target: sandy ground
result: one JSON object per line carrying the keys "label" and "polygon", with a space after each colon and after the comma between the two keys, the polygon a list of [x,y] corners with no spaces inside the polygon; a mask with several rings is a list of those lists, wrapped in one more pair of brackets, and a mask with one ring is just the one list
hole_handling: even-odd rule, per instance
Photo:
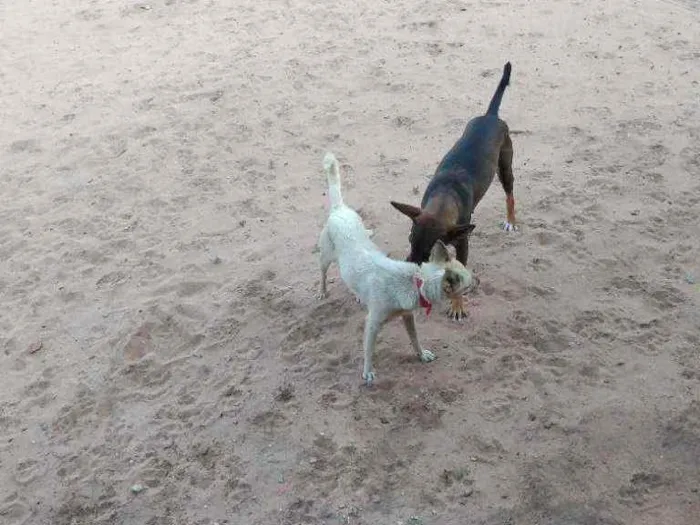
{"label": "sandy ground", "polygon": [[[0,299],[0,523],[18,524],[280,524],[697,525],[700,514],[700,34],[699,2],[630,1],[494,1],[226,2],[154,0],[150,3],[30,0],[0,3]],[[360,210],[385,251],[401,258],[407,251],[408,221],[390,206],[389,199],[417,202],[435,166],[471,117],[485,110],[506,60],[513,62],[513,77],[500,110],[513,131],[520,233],[507,235],[497,228],[505,210],[502,190],[496,182],[475,214],[469,262],[481,280],[465,324],[419,314],[419,336],[439,357],[429,366],[416,362],[399,321],[382,331],[376,360],[377,384],[369,391],[361,381],[363,313],[332,270],[329,299],[315,300],[318,274],[314,245],[325,217],[323,153],[330,148],[341,159],[346,202]]]}

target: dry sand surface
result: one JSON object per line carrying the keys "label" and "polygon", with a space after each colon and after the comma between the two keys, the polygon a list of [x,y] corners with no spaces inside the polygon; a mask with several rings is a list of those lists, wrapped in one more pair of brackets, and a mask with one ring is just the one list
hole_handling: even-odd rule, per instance
{"label": "dry sand surface", "polygon": [[[138,524],[697,525],[700,521],[700,9],[698,1],[393,1],[285,2],[0,0],[0,299],[0,522],[4,525]],[[469,119],[485,110],[507,59],[514,71],[500,111],[514,133],[517,210],[523,229],[514,235],[499,231],[505,196],[496,181],[475,213],[469,263],[481,280],[466,323],[452,323],[439,311],[418,317],[419,336],[439,357],[429,365],[416,362],[400,321],[389,324],[379,336],[376,386],[368,390],[361,381],[363,312],[332,269],[329,299],[315,299],[319,275],[314,245],[326,215],[322,154],[331,149],[340,159],[346,201],[361,212],[381,247],[397,258],[407,254],[408,220],[390,206],[389,199],[418,203],[430,175]]]}

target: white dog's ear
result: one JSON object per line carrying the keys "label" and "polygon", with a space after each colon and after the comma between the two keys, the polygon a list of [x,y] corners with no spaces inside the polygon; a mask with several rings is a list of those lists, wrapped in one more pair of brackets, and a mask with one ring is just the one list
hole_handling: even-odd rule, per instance
{"label": "white dog's ear", "polygon": [[450,261],[450,255],[448,250],[445,244],[439,239],[433,246],[431,250],[429,261],[433,263],[444,264]]}
{"label": "white dog's ear", "polygon": [[420,216],[422,212],[421,208],[407,204],[399,203],[394,201],[390,201],[391,205],[396,209],[402,213],[407,216],[412,220],[415,221],[416,218]]}

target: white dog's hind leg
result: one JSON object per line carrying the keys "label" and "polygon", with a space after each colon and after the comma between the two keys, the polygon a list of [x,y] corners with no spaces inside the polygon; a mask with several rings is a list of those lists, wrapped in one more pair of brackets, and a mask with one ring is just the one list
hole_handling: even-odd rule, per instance
{"label": "white dog's hind leg", "polygon": [[381,321],[370,311],[367,316],[365,321],[364,336],[364,365],[362,377],[366,382],[367,386],[371,386],[376,376],[372,370],[372,360],[378,333],[381,326]]}
{"label": "white dog's hind leg", "polygon": [[402,316],[405,327],[414,350],[417,354],[421,361],[426,363],[435,360],[436,356],[430,351],[422,348],[418,340],[416,327],[415,324],[415,320],[413,312]]}
{"label": "white dog's hind leg", "polygon": [[326,226],[324,227],[319,238],[319,259],[321,274],[321,278],[320,289],[318,293],[318,298],[323,300],[327,295],[327,274],[329,266],[335,260],[335,256],[333,244],[328,234]]}

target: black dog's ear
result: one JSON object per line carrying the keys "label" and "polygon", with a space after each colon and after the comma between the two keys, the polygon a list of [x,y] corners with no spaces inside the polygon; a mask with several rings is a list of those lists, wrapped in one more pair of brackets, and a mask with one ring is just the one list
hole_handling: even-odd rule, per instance
{"label": "black dog's ear", "polygon": [[390,201],[391,205],[399,211],[410,218],[411,220],[415,221],[416,218],[421,215],[422,210],[418,207],[393,201]]}
{"label": "black dog's ear", "polygon": [[450,242],[460,237],[465,235],[469,235],[475,228],[475,224],[461,224],[456,226],[449,229],[444,238],[445,242]]}

